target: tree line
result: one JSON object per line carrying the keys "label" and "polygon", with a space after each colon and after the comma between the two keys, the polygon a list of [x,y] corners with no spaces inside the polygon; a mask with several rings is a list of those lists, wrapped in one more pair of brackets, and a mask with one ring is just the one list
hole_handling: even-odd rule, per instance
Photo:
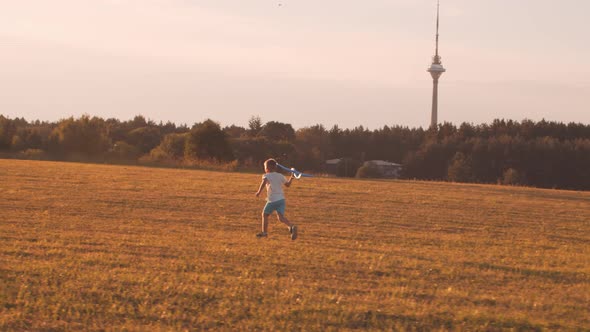
{"label": "tree line", "polygon": [[359,126],[351,129],[334,126],[329,129],[320,124],[295,130],[290,124],[276,121],[265,122],[253,115],[246,128],[234,125],[224,127],[211,119],[189,126],[170,123],[156,123],[138,115],[131,120],[104,119],[87,115],[77,118],[72,117],[55,122],[27,121],[21,118],[13,119],[0,115],[0,155],[7,158],[62,160],[119,163],[138,163],[179,166],[208,164],[228,169],[260,170],[261,162],[270,157],[277,158],[280,162],[306,171],[320,173],[325,172],[325,160],[341,158],[346,166],[338,170],[338,176],[355,176],[365,160],[385,160],[403,164],[403,178],[413,179],[517,185],[582,190],[590,190],[590,125],[530,120],[517,121],[497,119],[490,124],[477,125],[464,123],[458,126],[447,123],[428,129],[399,126],[385,126],[372,130]]}

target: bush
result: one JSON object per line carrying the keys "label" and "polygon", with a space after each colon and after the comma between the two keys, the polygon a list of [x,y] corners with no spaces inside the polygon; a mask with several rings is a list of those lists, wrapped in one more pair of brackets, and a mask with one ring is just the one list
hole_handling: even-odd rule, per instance
{"label": "bush", "polygon": [[521,174],[516,170],[512,168],[509,168],[504,172],[501,180],[501,184],[508,185],[522,185],[523,183],[523,178]]}
{"label": "bush", "polygon": [[114,144],[112,148],[107,155],[108,159],[119,161],[124,161],[137,160],[141,154],[138,148],[124,141],[119,141]]}
{"label": "bush", "polygon": [[46,152],[40,149],[28,149],[24,151],[19,153],[18,157],[22,159],[33,160],[48,160],[48,156]]}
{"label": "bush", "polygon": [[232,172],[238,170],[239,162],[236,160],[226,162],[220,161],[213,159],[186,159],[181,162],[181,166],[186,167],[205,170],[215,171]]}
{"label": "bush", "polygon": [[357,178],[381,178],[383,177],[381,173],[377,167],[373,164],[370,162],[362,166],[357,170],[356,175]]}
{"label": "bush", "polygon": [[165,162],[168,163],[168,162],[173,160],[174,159],[170,154],[165,151],[159,146],[150,151],[150,153],[140,158],[143,161],[161,162]]}
{"label": "bush", "polygon": [[183,159],[185,144],[187,136],[186,134],[181,134],[173,133],[165,136],[160,145],[155,149],[158,149],[169,157],[175,159]]}

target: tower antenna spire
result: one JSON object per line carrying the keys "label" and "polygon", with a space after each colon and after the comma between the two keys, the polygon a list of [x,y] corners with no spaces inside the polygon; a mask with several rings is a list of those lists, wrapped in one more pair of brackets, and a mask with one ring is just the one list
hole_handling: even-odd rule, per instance
{"label": "tower antenna spire", "polygon": [[439,14],[440,4],[440,0],[438,0],[437,3],[437,13],[436,32],[436,45],[435,54],[436,60],[438,60],[439,65],[440,63],[440,58],[438,53],[439,37]]}

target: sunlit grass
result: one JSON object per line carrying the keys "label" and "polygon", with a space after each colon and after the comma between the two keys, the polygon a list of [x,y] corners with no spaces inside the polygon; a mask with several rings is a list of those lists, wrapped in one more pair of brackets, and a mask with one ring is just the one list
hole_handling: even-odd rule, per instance
{"label": "sunlit grass", "polygon": [[354,329],[407,330],[590,329],[590,193],[506,187],[401,181],[361,181],[321,178],[298,180],[287,192],[287,216],[301,227],[299,240],[290,241],[287,229],[273,219],[268,239],[256,239],[263,200],[253,196],[260,182],[260,175],[101,165],[0,160],[0,330],[201,330],[350,330]]}

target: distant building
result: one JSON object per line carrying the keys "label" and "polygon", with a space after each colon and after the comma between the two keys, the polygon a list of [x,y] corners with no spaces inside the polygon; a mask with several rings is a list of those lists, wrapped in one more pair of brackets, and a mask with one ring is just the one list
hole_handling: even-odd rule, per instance
{"label": "distant building", "polygon": [[337,158],[339,159],[335,159],[327,160],[325,162],[325,169],[326,173],[333,175],[337,175],[339,166],[343,159],[341,158]]}
{"label": "distant building", "polygon": [[325,173],[330,175],[334,175],[340,177],[355,177],[356,172],[360,165],[359,161],[349,158],[338,158],[336,159],[326,160],[324,165]]}
{"label": "distant building", "polygon": [[387,161],[379,160],[372,160],[364,162],[363,166],[375,168],[380,174],[384,178],[399,178],[401,174],[402,166],[403,165]]}

